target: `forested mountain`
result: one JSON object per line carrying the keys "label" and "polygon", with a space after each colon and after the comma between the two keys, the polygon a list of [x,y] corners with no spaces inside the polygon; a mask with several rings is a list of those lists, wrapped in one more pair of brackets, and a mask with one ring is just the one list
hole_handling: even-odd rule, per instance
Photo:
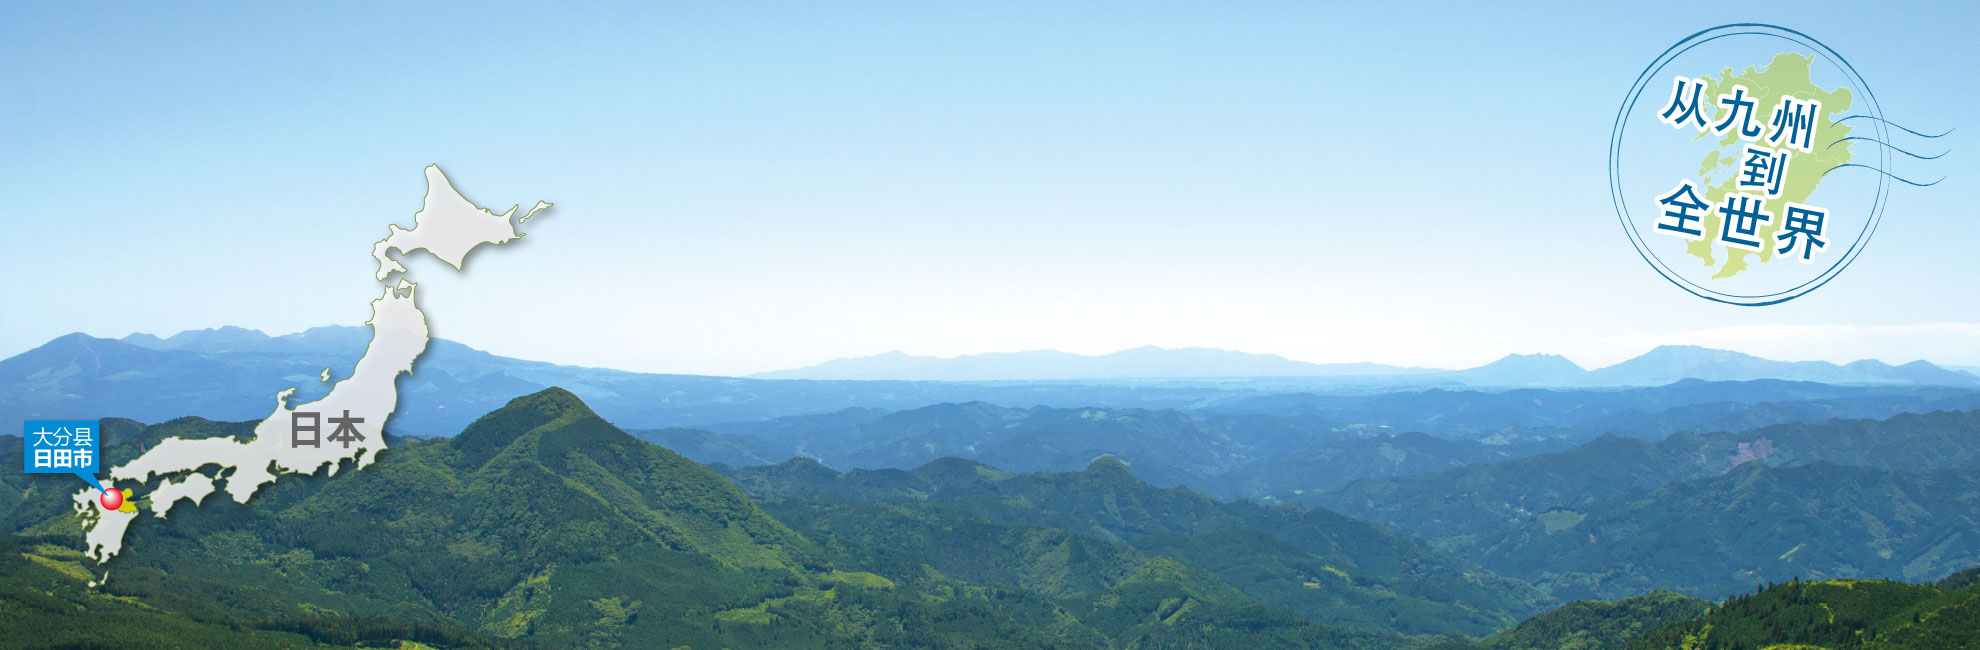
{"label": "forested mountain", "polygon": [[1612,602],[1578,601],[1538,615],[1509,630],[1483,639],[1430,641],[1424,650],[1948,650],[1980,647],[1980,567],[1929,584],[1876,580],[1789,581],[1770,585],[1714,603],[1660,591]]}
{"label": "forested mountain", "polygon": [[1508,630],[1477,641],[1433,643],[1430,650],[1618,650],[1636,638],[1666,625],[1689,620],[1707,613],[1712,609],[1712,603],[1666,591],[1656,591],[1615,601],[1576,601],[1533,617]]}
{"label": "forested mountain", "polygon": [[[1193,410],[1134,408],[1011,408],[985,402],[947,403],[891,413],[862,409],[681,430],[634,430],[635,435],[677,449],[700,462],[753,466],[805,455],[837,469],[915,468],[942,457],[968,458],[1011,471],[1077,471],[1097,456],[1110,455],[1128,462],[1137,476],[1161,486],[1180,485],[1221,498],[1280,498],[1337,489],[1359,479],[1408,476],[1564,450],[1607,433],[1656,439],[1679,430],[1742,431],[1783,422],[1820,421],[1838,415],[1882,417],[1938,406],[1980,407],[1980,392],[1934,387],[1844,387],[1784,382],[1693,383],[1623,391],[1513,391],[1494,393],[1437,390],[1373,395],[1294,394],[1244,400]],[[1649,486],[1674,479],[1658,475]]]}
{"label": "forested mountain", "polygon": [[[767,502],[766,508],[793,526],[927,557],[952,556],[953,564],[934,564],[945,572],[1015,571],[994,581],[1022,585],[1040,575],[1080,584],[1106,584],[1103,578],[1070,579],[1059,546],[1011,545],[1015,535],[1077,536],[1084,557],[1112,557],[1129,564],[1156,556],[1204,569],[1247,594],[1320,622],[1408,634],[1489,633],[1536,611],[1546,598],[1525,585],[1493,576],[1465,560],[1438,552],[1379,527],[1323,510],[1220,501],[1179,488],[1159,489],[1135,478],[1119,460],[1103,456],[1081,472],[1016,474],[962,459],[943,459],[913,470],[857,470],[842,474],[803,458],[777,466],[724,470],[742,489]],[[940,539],[928,538],[927,530],[941,530]]]}
{"label": "forested mountain", "polygon": [[1358,478],[1407,475],[1564,449],[1573,443],[1557,439],[1502,445],[1446,439],[1415,432],[1393,432],[1380,427],[1341,425],[1315,417],[1135,409],[1035,407],[1021,410],[974,402],[936,405],[845,422],[845,414],[826,414],[809,423],[806,418],[783,418],[775,429],[756,424],[712,425],[710,430],[633,430],[634,434],[659,444],[674,446],[697,461],[744,466],[805,455],[841,469],[915,468],[943,457],[967,458],[1014,471],[1077,471],[1097,456],[1112,455],[1132,463],[1136,475],[1162,486],[1182,485],[1223,498],[1275,493],[1293,487],[1338,487]]}
{"label": "forested mountain", "polygon": [[[1326,428],[1321,416],[1148,409],[1011,409],[973,402],[905,412],[839,411],[822,433],[810,417],[763,421],[724,433],[682,429],[622,432],[568,392],[553,388],[513,400],[447,439],[399,439],[365,471],[282,479],[243,507],[221,497],[138,522],[105,572],[83,560],[71,476],[0,474],[7,552],[0,554],[0,639],[141,646],[163,638],[199,639],[211,647],[353,646],[411,640],[437,647],[794,647],[1257,648],[1618,647],[1626,643],[1745,643],[1764,634],[1827,647],[1940,647],[1972,613],[1973,572],[1927,587],[1850,582],[1907,604],[1889,612],[1810,586],[1820,603],[1853,611],[1837,625],[1807,623],[1801,599],[1734,601],[1716,609],[1658,589],[1714,598],[1769,582],[1886,576],[1914,581],[1980,563],[1980,412],[1948,412],[1670,436],[1656,443],[1612,435],[1563,451],[1495,462],[1493,447],[1476,441]],[[1324,452],[1335,467],[1389,463],[1382,471],[1431,473],[1357,481],[1335,491],[1286,495],[1337,508],[1222,500],[1152,480],[1165,466],[1275,468],[1291,477]],[[705,467],[650,441],[751,463],[767,459],[752,444],[828,440],[852,454],[930,454],[955,445],[989,458],[1024,459],[1029,447],[1074,470],[1013,472],[976,460],[937,458],[910,469],[835,470],[809,457],[750,467]],[[254,424],[183,418],[155,425],[109,419],[101,432],[106,464],[117,465],[166,437],[247,436]],[[1260,448],[1292,449],[1278,464],[1237,461]],[[21,463],[21,439],[0,436],[0,463]],[[94,631],[84,612],[100,612],[111,632]],[[1391,522],[1424,542],[1352,516]],[[1611,602],[1551,603],[1581,597],[1624,598]],[[156,478],[134,500],[147,509]]]}
{"label": "forested mountain", "polygon": [[[1178,647],[1393,648],[1412,643],[1403,637],[1317,624],[1243,593],[1209,571],[1097,536],[1056,533],[1063,547],[1125,553],[1118,565],[1076,556],[1066,566],[1096,579],[1089,591],[1049,588],[1046,582],[973,581],[933,567],[947,562],[785,526],[714,471],[616,430],[566,391],[549,390],[514,400],[448,440],[399,440],[365,471],[284,479],[265,489],[248,508],[218,497],[195,509],[182,505],[163,520],[142,517],[127,534],[128,548],[112,562],[100,594],[181,619],[214,622],[209,628],[186,627],[187,638],[225,639],[214,645],[284,647],[319,638],[284,630],[309,629],[334,642],[361,628],[380,638],[435,638],[461,645],[509,639],[558,647]],[[1,607],[46,618],[47,624],[12,629],[16,640],[72,624],[64,604],[97,602],[79,586],[95,576],[81,558],[78,522],[68,509],[74,477],[9,474],[6,522],[29,567],[0,580]],[[122,462],[165,436],[242,435],[252,424],[183,419],[150,427],[114,420],[102,431],[108,463]],[[148,508],[153,484],[137,490],[137,507]],[[1,453],[20,463],[18,439]],[[137,627],[146,619],[118,614]]]}
{"label": "forested mountain", "polygon": [[1753,584],[1798,576],[1811,579],[1878,577],[1921,581],[1980,563],[1980,472],[1973,467],[1918,472],[1819,463],[1777,468],[1751,461],[1721,476],[1674,483],[1642,494],[1605,501],[1581,511],[1558,510],[1516,533],[1480,559],[1499,571],[1543,584],[1562,597],[1627,594],[1661,586],[1711,598],[1752,588]]}
{"label": "forested mountain", "polygon": [[1301,499],[1387,524],[1511,576],[1534,581],[1560,597],[1616,597],[1663,587],[1710,598],[1791,576],[1924,578],[1980,562],[1980,496],[1971,478],[1980,456],[1980,412],[1950,412],[1867,420],[1780,425],[1743,432],[1675,435],[1656,443],[1610,436],[1568,451],[1405,478],[1361,481],[1334,492],[1299,495]]}
{"label": "forested mountain", "polygon": [[1854,386],[1778,380],[1705,381],[1692,379],[1651,387],[1620,389],[1521,389],[1498,391],[1436,389],[1355,394],[1288,393],[1252,397],[1205,407],[1219,413],[1310,417],[1341,426],[1349,424],[1429,433],[1440,437],[1502,443],[1525,439],[1561,437],[1588,439],[1604,433],[1654,439],[1682,430],[1704,431],[1745,429],[1761,425],[1840,418],[1882,418],[1897,414],[1980,408],[1980,395],[1968,389],[1936,386]]}
{"label": "forested mountain", "polygon": [[1980,647],[1980,586],[1930,585],[1871,580],[1791,581],[1729,600],[1706,615],[1662,627],[1628,643],[1627,650],[1774,648],[1893,650],[1937,650]]}

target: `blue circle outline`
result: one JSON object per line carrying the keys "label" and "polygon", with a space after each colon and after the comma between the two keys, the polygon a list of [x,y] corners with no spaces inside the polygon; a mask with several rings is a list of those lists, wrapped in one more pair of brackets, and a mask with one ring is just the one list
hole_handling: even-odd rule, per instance
{"label": "blue circle outline", "polygon": [[[1651,62],[1638,77],[1620,107],[1613,127],[1608,161],[1612,195],[1620,223],[1641,257],[1668,281],[1689,293],[1712,301],[1739,306],[1764,306],[1785,302],[1810,292],[1836,277],[1851,264],[1866,245],[1880,222],[1889,191],[1888,178],[1880,174],[1877,193],[1864,228],[1848,250],[1821,274],[1797,286],[1774,293],[1750,296],[1730,294],[1700,286],[1668,269],[1657,255],[1650,252],[1632,224],[1621,185],[1619,161],[1626,119],[1649,79],[1680,54],[1711,40],[1738,35],[1770,36],[1800,43],[1813,48],[1833,65],[1844,71],[1868,100],[1867,107],[1875,122],[1881,140],[1889,141],[1880,107],[1866,82],[1842,56],[1815,39],[1792,29],[1762,23],[1733,23],[1699,31],[1673,45]],[[1889,167],[1889,150],[1879,146],[1879,171]],[[1704,37],[1716,31],[1754,29],[1775,31],[1737,31]]]}

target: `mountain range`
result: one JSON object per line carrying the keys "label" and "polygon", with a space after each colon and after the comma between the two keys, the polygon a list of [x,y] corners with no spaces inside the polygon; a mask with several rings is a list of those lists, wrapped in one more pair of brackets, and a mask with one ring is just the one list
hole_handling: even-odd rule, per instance
{"label": "mountain range", "polygon": [[1318,364],[1291,360],[1277,355],[1248,353],[1196,347],[1172,349],[1146,346],[1103,355],[1091,356],[1050,350],[966,355],[949,358],[910,355],[897,351],[864,357],[837,359],[813,366],[754,374],[749,377],[767,379],[886,379],[932,381],[1217,378],[1375,376],[1438,373],[1435,369],[1397,367],[1373,363],[1344,363]]}
{"label": "mountain range", "polygon": [[[1108,459],[1080,472],[1023,476],[960,460],[932,464],[875,489],[930,491],[932,498],[859,503],[789,497],[839,475],[805,460],[756,472],[747,480],[768,508],[713,470],[626,434],[591,412],[574,394],[554,388],[512,400],[449,439],[399,439],[363,472],[284,478],[244,505],[219,497],[134,523],[101,588],[82,586],[100,577],[81,556],[81,528],[69,502],[73,476],[0,474],[0,514],[9,551],[0,562],[0,645],[159,646],[159,639],[215,637],[211,647],[297,647],[320,641],[438,637],[468,647],[515,641],[556,647],[947,648],[1312,647],[1401,648],[1414,644],[1406,634],[1490,632],[1538,610],[1546,601],[1536,590],[1367,523],[1315,509],[1223,503],[1188,491],[1153,488]],[[234,436],[249,425],[182,418],[155,426],[111,419],[101,431],[106,463],[123,463],[164,437]],[[20,463],[20,439],[0,436],[0,461]],[[145,613],[209,625],[153,629]],[[82,610],[124,623],[111,630],[84,625]],[[154,477],[132,497],[142,510],[164,477]]]}
{"label": "mountain range", "polygon": [[1709,382],[1690,380],[1666,386],[1628,389],[1456,391],[1438,389],[1363,395],[1288,394],[1256,397],[1195,408],[1007,407],[985,402],[944,403],[908,410],[849,409],[834,413],[667,429],[632,429],[632,434],[704,462],[740,466],[774,464],[793,457],[810,457],[836,469],[911,469],[944,457],[971,459],[1012,471],[1076,471],[1103,454],[1129,462],[1137,476],[1161,486],[1179,485],[1221,498],[1261,498],[1338,489],[1360,479],[1410,476],[1566,450],[1608,434],[1655,441],[1679,431],[1744,431],[1775,424],[1845,418],[1887,418],[1904,413],[1980,409],[1980,391],[1930,386],[1843,386],[1785,381]]}
{"label": "mountain range", "polygon": [[1412,635],[1454,632],[1481,636],[1529,615],[1547,599],[1525,585],[1493,576],[1475,565],[1370,524],[1324,510],[1219,501],[1187,490],[1155,488],[1135,477],[1121,460],[1102,456],[1078,472],[1015,473],[961,459],[941,459],[912,470],[857,470],[842,474],[804,458],[755,469],[716,467],[779,519],[803,530],[827,531],[842,538],[931,558],[935,569],[972,580],[1056,592],[1095,582],[1099,576],[1072,579],[1095,568],[1055,565],[1036,573],[1009,569],[1036,560],[1010,556],[1014,536],[1035,535],[1042,526],[1057,540],[1078,539],[1083,555],[1138,561],[1167,560],[1200,568],[1247,595],[1321,623]]}
{"label": "mountain range", "polygon": [[[1677,435],[1658,443],[1607,437],[1570,452],[1477,466],[1503,478],[1461,482],[1482,491],[1646,473],[1675,479],[1642,493],[1571,486],[1571,491],[1623,495],[1565,502],[1543,489],[1481,499],[1532,498],[1538,514],[1493,539],[1424,542],[1325,508],[1223,500],[1143,482],[1123,460],[1101,455],[1076,471],[1019,473],[951,457],[907,469],[837,471],[805,458],[754,468],[705,467],[611,426],[570,392],[555,388],[513,399],[448,439],[399,439],[365,471],[282,479],[245,506],[219,497],[136,522],[107,574],[85,562],[67,475],[0,475],[0,646],[306,648],[311,647],[1196,648],[1200,647],[1467,650],[1526,648],[1644,649],[1678,647],[1944,648],[1971,645],[1980,617],[1980,571],[1968,570],[1929,584],[1857,579],[1883,572],[1933,576],[1980,559],[1973,519],[1980,411],[1786,426],[1727,435]],[[165,437],[239,436],[253,425],[181,418],[152,426],[112,419],[100,430],[106,463],[123,463]],[[1653,582],[1701,595],[1762,588],[1715,603],[1666,592],[1549,608],[1575,593],[1646,592]],[[20,462],[21,439],[0,436],[0,462]],[[1449,481],[1450,472],[1354,485]],[[133,495],[140,509],[166,477],[153,477]]]}
{"label": "mountain range", "polygon": [[1774,379],[1842,384],[1912,384],[1980,386],[1980,376],[1919,361],[1894,366],[1877,360],[1862,360],[1842,365],[1818,361],[1789,362],[1775,361],[1735,352],[1683,345],[1665,345],[1615,365],[1588,370],[1557,354],[1514,354],[1477,368],[1456,371],[1366,363],[1308,363],[1278,356],[1201,348],[1168,349],[1146,346],[1093,357],[1050,350],[966,355],[947,358],[910,355],[897,351],[865,357],[843,358],[804,368],[758,373],[750,377],[778,379],[908,380],[931,381],[1016,381],[1100,379],[1319,377],[1399,378],[1429,384],[1444,382],[1487,387],[1547,386],[1552,387],[1655,386],[1688,379],[1719,381]]}
{"label": "mountain range", "polygon": [[[640,373],[511,359],[435,338],[409,374],[398,379],[400,406],[389,425],[398,433],[425,437],[450,435],[514,397],[559,385],[581,396],[612,421],[639,427],[660,427],[817,414],[854,407],[891,409],[914,408],[942,402],[981,400],[1012,404],[1181,406],[1233,395],[1257,395],[1256,388],[1204,385],[1120,385],[1085,382],[969,383],[884,381],[799,381]],[[327,368],[333,380],[347,377],[369,340],[368,328],[321,327],[277,338],[242,328],[189,331],[165,339],[139,333],[119,340],[72,333],[0,362],[0,431],[18,431],[21,420],[120,416],[150,423],[190,415],[223,421],[267,417],[278,390],[295,386],[298,402],[326,394],[329,385],[318,379]]]}
{"label": "mountain range", "polygon": [[[400,433],[419,436],[450,435],[513,397],[553,386],[567,387],[613,421],[634,428],[672,427],[830,413],[849,408],[900,410],[947,402],[982,401],[1005,406],[1196,408],[1285,393],[1310,392],[1339,395],[1425,390],[1660,386],[1690,379],[1733,380],[1780,379],[1863,386],[1940,386],[1980,388],[1980,377],[1918,361],[1897,367],[1870,360],[1840,366],[1821,362],[1780,362],[1705,348],[1666,346],[1615,366],[1587,371],[1556,355],[1516,355],[1467,371],[1439,371],[1360,364],[1309,365],[1277,357],[1211,350],[1141,348],[1099,358],[1052,352],[929,362],[938,367],[960,362],[997,381],[803,380],[656,374],[561,365],[501,357],[444,339],[433,339],[412,373],[399,381],[402,406],[391,424]],[[187,331],[163,338],[143,333],[112,340],[72,333],[0,362],[0,430],[11,430],[26,419],[116,416],[152,422],[190,414],[224,421],[263,417],[271,410],[275,391],[296,386],[298,400],[314,399],[328,390],[320,375],[346,377],[370,338],[366,328],[331,326],[277,337],[237,327]],[[1115,376],[1111,379],[1023,379],[1023,377]],[[1024,359],[1046,359],[1035,373]],[[98,413],[111,404],[117,413]]]}
{"label": "mountain range", "polygon": [[1807,578],[1887,577],[1922,581],[1980,562],[1980,410],[1899,415],[1883,420],[1836,420],[1782,424],[1741,431],[1700,434],[1681,432],[1655,442],[1609,435],[1568,450],[1411,476],[1360,480],[1334,490],[1314,490],[1287,497],[1386,524],[1446,551],[1474,559],[1502,574],[1532,581],[1559,597],[1621,597],[1659,587],[1714,598],[1751,588],[1757,582]]}

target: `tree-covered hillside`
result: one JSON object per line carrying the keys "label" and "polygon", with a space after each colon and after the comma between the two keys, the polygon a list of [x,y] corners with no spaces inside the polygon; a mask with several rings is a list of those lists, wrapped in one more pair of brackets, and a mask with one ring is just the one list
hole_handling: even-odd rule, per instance
{"label": "tree-covered hillside", "polygon": [[1939,586],[1874,580],[1843,580],[1808,582],[1794,580],[1731,599],[1701,617],[1664,626],[1630,642],[1627,650],[1708,650],[1786,647],[1826,650],[1945,650],[1980,647],[1980,585],[1954,589]]}
{"label": "tree-covered hillside", "polygon": [[1471,641],[1448,641],[1433,643],[1429,650],[1617,650],[1643,634],[1666,625],[1694,618],[1710,611],[1712,603],[1666,591],[1656,591],[1611,602],[1597,601],[1576,601],[1533,617],[1510,629],[1481,640]]}
{"label": "tree-covered hillside", "polygon": [[[858,470],[841,474],[805,458],[775,466],[724,470],[745,490],[768,501],[766,507],[784,521],[834,539],[883,546],[921,556],[954,560],[937,568],[971,573],[993,582],[1024,584],[1041,574],[1087,586],[1082,591],[1106,584],[1104,575],[1086,576],[1055,567],[1066,549],[996,542],[1030,534],[1072,539],[1085,558],[1110,557],[1125,565],[1160,557],[1201,568],[1251,596],[1320,622],[1408,634],[1488,634],[1538,610],[1546,598],[1524,584],[1499,578],[1465,560],[1435,551],[1383,528],[1327,511],[1294,506],[1268,507],[1241,501],[1223,502],[1180,488],[1156,488],[1138,479],[1117,459],[1102,457],[1081,472],[1016,474],[962,459],[943,459],[913,470]],[[970,568],[991,563],[995,569]]]}
{"label": "tree-covered hillside", "polygon": [[[951,457],[910,469],[837,471],[806,458],[763,467],[711,469],[616,429],[567,392],[553,389],[515,399],[447,440],[398,439],[366,470],[282,479],[244,506],[217,497],[133,524],[123,553],[101,568],[83,559],[72,476],[0,474],[5,538],[0,560],[0,645],[76,647],[404,647],[975,648],[1618,648],[1627,643],[1743,647],[1762,636],[1824,647],[1959,648],[1971,627],[1979,572],[1958,573],[1933,586],[1858,581],[1779,586],[1716,608],[1669,592],[1541,610],[1561,595],[1744,588],[1784,571],[1815,578],[1903,575],[1974,564],[1971,533],[1980,487],[1963,467],[1973,413],[1908,416],[1875,423],[1831,423],[1642,443],[1613,438],[1568,453],[1520,461],[1536,504],[1586,485],[1608,485],[1610,497],[1570,502],[1503,527],[1493,542],[1440,537],[1447,546],[1477,545],[1474,557],[1452,554],[1366,521],[1318,508],[1219,500],[1183,488],[1150,486],[1123,460],[1103,455],[1078,471],[1017,473]],[[165,437],[246,436],[254,425],[185,418],[150,426],[113,419],[101,430],[106,464],[122,463]],[[1490,465],[1426,477],[1446,484],[1460,499],[1419,501],[1427,513],[1517,487],[1519,477]],[[1662,472],[1674,479],[1645,489],[1604,471]],[[0,437],[0,462],[21,462],[19,438]],[[721,444],[696,432],[672,431],[663,439]],[[155,477],[134,499],[144,509],[163,477]],[[1720,461],[1736,468],[1687,476]]]}
{"label": "tree-covered hillside", "polygon": [[[23,613],[6,646],[39,643],[36,633],[70,625],[65,603],[112,601],[134,607],[127,638],[142,638],[151,619],[187,620],[186,639],[213,638],[212,647],[278,647],[315,638],[362,640],[336,631],[427,626],[426,636],[460,645],[513,640],[555,647],[830,648],[838,647],[1073,648],[1147,647],[1394,648],[1410,643],[1402,637],[1316,624],[1247,595],[1201,567],[1147,555],[1107,576],[1107,587],[1078,598],[1031,583],[974,582],[936,569],[936,560],[799,533],[773,518],[716,472],[615,429],[566,392],[553,389],[516,399],[448,440],[399,440],[365,471],[282,479],[244,506],[212,496],[197,508],[181,504],[163,520],[143,516],[129,529],[126,550],[102,568],[80,560],[80,529],[68,503],[74,477],[10,475],[6,521],[29,571],[1,581],[0,607]],[[183,419],[148,427],[112,421],[103,433],[109,463],[121,462],[165,436],[240,436],[252,425]],[[156,480],[136,492],[136,506],[148,509]],[[1082,558],[1069,563],[1083,572],[1106,573]],[[20,463],[18,442],[5,452]],[[85,584],[108,576],[100,590]]]}
{"label": "tree-covered hillside", "polygon": [[1531,581],[1561,598],[1617,598],[1661,587],[1711,599],[1792,577],[1925,579],[1980,563],[1980,485],[1973,477],[1980,461],[1980,410],[1774,426],[1734,433],[1676,434],[1656,443],[1609,436],[1568,451],[1405,478],[1361,481],[1335,492],[1303,495],[1299,498],[1387,524],[1506,575]]}

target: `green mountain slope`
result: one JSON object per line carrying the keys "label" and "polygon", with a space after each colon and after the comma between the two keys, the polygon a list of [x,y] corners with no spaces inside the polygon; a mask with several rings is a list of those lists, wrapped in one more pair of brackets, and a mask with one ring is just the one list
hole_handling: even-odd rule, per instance
{"label": "green mountain slope", "polygon": [[[1036,623],[1058,617],[1050,602],[997,606],[992,595],[981,592],[937,603],[878,581],[849,580],[801,536],[772,519],[713,471],[615,430],[563,390],[549,390],[512,401],[448,441],[402,442],[364,472],[280,480],[245,507],[214,497],[198,508],[179,507],[166,520],[140,519],[128,534],[129,549],[110,564],[106,593],[194,619],[288,619],[307,615],[382,616],[463,627],[487,636],[526,639],[558,647],[829,647],[867,642],[938,647],[979,647],[979,633],[992,629],[1000,643],[1045,647],[1062,644]],[[58,501],[75,479],[60,480],[14,510],[13,526],[40,540],[80,547],[74,519]],[[224,434],[242,426],[181,420],[118,436],[114,458],[165,435]]]}
{"label": "green mountain slope", "polygon": [[1628,643],[1628,650],[1767,648],[1898,650],[1951,649],[1980,647],[1980,586],[1948,591],[1928,585],[1872,580],[1851,581],[1791,582],[1774,585],[1749,595],[1733,598],[1705,615],[1654,630]]}
{"label": "green mountain slope", "polygon": [[[76,480],[65,476],[16,477],[6,525],[34,550],[4,555],[63,570],[38,573],[78,599],[112,599],[161,618],[209,623],[241,636],[188,627],[186,635],[217,634],[205,647],[278,647],[309,642],[354,643],[350,630],[425,630],[456,642],[518,640],[552,647],[829,648],[876,647],[932,648],[1401,647],[1403,638],[1318,625],[1251,597],[1203,570],[1111,542],[1077,538],[1061,566],[1068,572],[1103,573],[1091,589],[1048,589],[1044,580],[972,582],[947,574],[916,555],[791,530],[715,472],[615,429],[567,392],[553,389],[514,400],[448,440],[399,440],[364,471],[283,479],[243,506],[220,497],[135,522],[100,591],[82,584],[103,571],[77,562],[80,530],[66,500]],[[105,423],[107,462],[118,463],[166,436],[242,435],[252,423],[216,423],[187,418],[145,428],[126,421]],[[50,612],[34,581],[11,593],[2,579],[0,606],[27,613],[12,639],[74,618]],[[1111,566],[1088,558],[1111,550],[1134,555],[1133,561]],[[136,506],[147,509],[156,482],[137,490]],[[1011,538],[1044,549],[1050,537]],[[148,623],[129,617],[133,635]]]}
{"label": "green mountain slope", "polygon": [[1815,579],[1881,577],[1919,581],[1980,562],[1980,474],[1966,468],[1916,472],[1817,463],[1780,469],[1750,462],[1722,476],[1670,484],[1644,494],[1610,500],[1571,515],[1579,521],[1550,529],[1544,522],[1522,528],[1486,557],[1489,566],[1548,585],[1555,593],[1588,594],[1632,593],[1659,586],[1712,597],[1747,590],[1752,585],[1800,576]]}
{"label": "green mountain slope", "polygon": [[1395,527],[1510,576],[1532,581],[1562,598],[1619,597],[1661,587],[1713,598],[1793,576],[1922,579],[1980,561],[1980,509],[1968,469],[1980,460],[1980,412],[1942,412],[1872,421],[1842,421],[1774,426],[1746,432],[1698,435],[1678,433],[1656,444],[1609,436],[1565,452],[1408,478],[1358,482],[1341,490],[1302,498]]}
{"label": "green mountain slope", "polygon": [[320,648],[393,647],[401,641],[443,648],[517,648],[532,647],[521,643],[479,636],[441,625],[381,619],[357,619],[320,615],[283,620],[224,617],[184,617],[86,587],[86,571],[80,551],[49,545],[22,546],[20,537],[0,534],[0,646],[22,648],[236,648],[246,650]]}
{"label": "green mountain slope", "polygon": [[[1049,592],[1065,589],[1080,595],[1103,589],[1122,571],[1156,557],[1201,569],[1252,597],[1319,622],[1407,634],[1491,633],[1537,610],[1544,598],[1527,586],[1497,576],[1384,529],[1328,511],[1219,501],[1181,488],[1155,488],[1139,480],[1117,459],[1102,457],[1082,472],[1014,474],[962,459],[942,459],[914,470],[857,470],[841,474],[805,458],[775,466],[725,470],[746,492],[771,500],[766,507],[799,528],[928,557],[955,554],[950,569],[984,580]],[[1085,572],[1066,570],[1061,554],[1079,552]],[[918,530],[980,531],[931,539]],[[1039,536],[1063,542],[1051,546],[1011,542]],[[944,521],[939,527],[915,521]]]}
{"label": "green mountain slope", "polygon": [[1491,532],[1513,528],[1555,508],[1572,508],[1636,489],[1653,488],[1673,481],[1716,476],[1741,463],[1757,460],[1776,466],[1825,461],[1841,464],[1916,470],[1961,467],[1980,462],[1980,411],[1898,415],[1886,420],[1844,420],[1776,425],[1741,432],[1702,434],[1678,433],[1654,443],[1611,435],[1569,450],[1498,463],[1475,465],[1420,476],[1360,481],[1336,491],[1306,493],[1296,499],[1394,526],[1449,550],[1474,553],[1497,542]]}
{"label": "green mountain slope", "polygon": [[1980,647],[1980,568],[1976,567],[1927,585],[1878,580],[1788,581],[1714,603],[1660,591],[1612,602],[1578,601],[1534,617],[1516,627],[1481,640],[1436,639],[1425,644],[1422,650],[1928,650],[1950,650]]}
{"label": "green mountain slope", "polygon": [[[1011,408],[983,402],[937,404],[890,413],[855,410],[750,423],[708,424],[701,430],[633,431],[703,463],[753,466],[806,455],[838,469],[912,469],[942,457],[962,457],[1012,471],[1078,471],[1096,456],[1111,455],[1130,463],[1136,475],[1159,486],[1180,485],[1220,498],[1299,499],[1362,479],[1407,476],[1564,450],[1606,434],[1655,439],[1677,431],[1741,431],[1784,422],[1817,422],[1839,417],[1888,417],[1897,413],[1976,408],[1980,394],[1966,389],[1915,387],[1841,387],[1781,381],[1692,382],[1654,388],[1624,390],[1394,391],[1370,395],[1285,394],[1237,400],[1207,399],[1190,411],[1102,406]],[[1044,388],[1026,403],[1052,402]]]}
{"label": "green mountain slope", "polygon": [[1669,624],[1688,620],[1709,612],[1713,603],[1665,591],[1657,591],[1612,602],[1596,601],[1577,601],[1530,618],[1511,629],[1479,641],[1435,643],[1428,650],[1620,650],[1633,639]]}

